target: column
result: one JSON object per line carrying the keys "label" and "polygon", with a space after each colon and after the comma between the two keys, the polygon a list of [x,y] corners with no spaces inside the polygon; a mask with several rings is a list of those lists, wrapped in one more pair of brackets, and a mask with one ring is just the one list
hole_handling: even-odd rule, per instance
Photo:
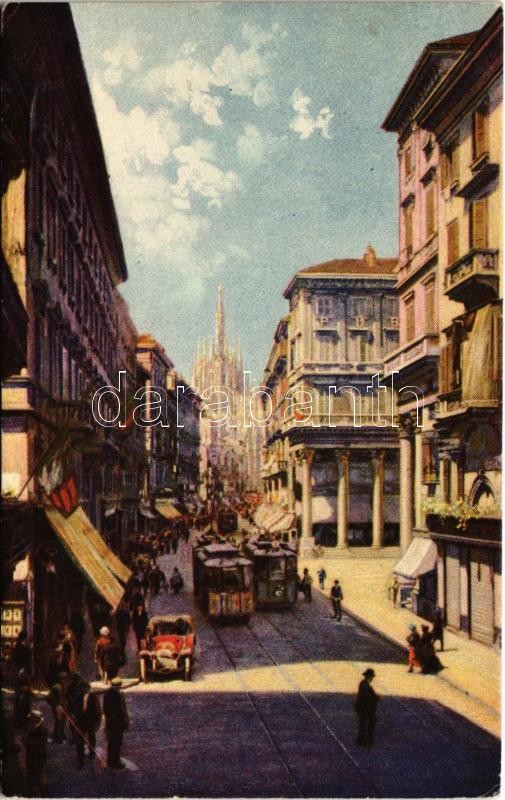
{"label": "column", "polygon": [[337,455],[338,481],[337,488],[337,544],[338,548],[344,549],[348,547],[347,540],[347,534],[349,510],[349,466],[350,454],[348,450],[338,450]]}
{"label": "column", "polygon": [[422,477],[423,464],[422,441],[422,433],[423,429],[416,428],[416,432],[414,436],[414,462],[415,466],[414,471],[414,524],[416,529],[423,528],[425,518],[422,509],[423,498],[422,493]]}
{"label": "column", "polygon": [[413,450],[412,439],[412,421],[408,417],[400,421],[399,434],[400,438],[400,546],[402,553],[406,551],[411,541],[412,535],[412,518],[413,508],[412,485]]}
{"label": "column", "polygon": [[289,454],[288,453],[287,466],[287,496],[288,510],[292,513],[295,509],[295,503],[294,480],[294,465]]}
{"label": "column", "polygon": [[302,539],[310,539],[313,545],[312,530],[312,465],[314,457],[314,451],[305,449],[300,455],[300,461],[302,465]]}
{"label": "column", "polygon": [[377,549],[383,547],[384,517],[384,451],[373,451],[372,456],[373,484],[372,495],[372,547]]}

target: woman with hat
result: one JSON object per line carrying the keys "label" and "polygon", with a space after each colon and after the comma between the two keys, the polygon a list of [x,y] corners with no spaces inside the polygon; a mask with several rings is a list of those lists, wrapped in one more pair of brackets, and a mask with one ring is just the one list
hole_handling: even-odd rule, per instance
{"label": "woman with hat", "polygon": [[103,656],[105,648],[108,646],[111,640],[109,627],[104,626],[100,628],[99,635],[96,642],[95,649],[95,656],[94,656],[99,676],[103,683],[106,679],[106,675],[103,663]]}
{"label": "woman with hat", "polygon": [[358,692],[355,703],[355,709],[358,715],[359,725],[358,729],[357,744],[364,746],[369,746],[373,744],[374,733],[376,722],[376,711],[377,705],[380,699],[370,684],[375,676],[374,670],[368,667],[363,673],[363,678],[359,685]]}
{"label": "woman with hat", "polygon": [[409,630],[410,632],[406,639],[408,646],[408,659],[409,667],[408,672],[412,673],[415,667],[421,668],[421,663],[419,655],[420,645],[420,637],[415,624],[409,624]]}

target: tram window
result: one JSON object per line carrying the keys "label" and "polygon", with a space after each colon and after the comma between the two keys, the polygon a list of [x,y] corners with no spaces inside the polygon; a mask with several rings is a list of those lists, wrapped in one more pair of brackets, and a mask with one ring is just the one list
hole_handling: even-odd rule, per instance
{"label": "tram window", "polygon": [[264,558],[258,558],[255,563],[255,568],[256,574],[259,579],[266,579],[268,576],[268,559]]}
{"label": "tram window", "polygon": [[250,589],[252,581],[252,572],[251,568],[249,566],[242,568],[243,580],[243,586],[245,590]]}
{"label": "tram window", "polygon": [[297,558],[293,557],[291,558],[287,558],[286,561],[286,571],[289,572],[296,572],[296,559]]}
{"label": "tram window", "polygon": [[241,589],[241,582],[242,584],[240,573],[236,570],[225,570],[223,573],[223,591],[236,591]]}
{"label": "tram window", "polygon": [[272,558],[270,566],[270,577],[276,579],[283,578],[285,570],[285,560],[282,558]]}

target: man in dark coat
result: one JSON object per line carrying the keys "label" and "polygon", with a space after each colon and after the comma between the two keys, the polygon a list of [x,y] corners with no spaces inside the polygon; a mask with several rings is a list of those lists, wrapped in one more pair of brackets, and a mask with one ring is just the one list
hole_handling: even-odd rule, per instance
{"label": "man in dark coat", "polygon": [[104,673],[105,683],[109,683],[114,678],[118,675],[119,670],[126,662],[124,650],[120,643],[112,637],[108,644],[104,648],[102,652],[102,662]]}
{"label": "man in dark coat", "polygon": [[371,682],[375,676],[374,670],[368,667],[363,674],[363,679],[359,685],[358,692],[355,703],[355,709],[358,715],[359,725],[358,729],[357,744],[364,746],[370,746],[373,742],[374,733],[376,722],[376,711],[377,705],[380,699],[372,687]]}
{"label": "man in dark coat", "polygon": [[120,691],[122,683],[121,679],[116,677],[111,682],[111,686],[104,696],[103,705],[103,711],[105,718],[105,731],[108,744],[107,755],[107,764],[110,769],[123,769],[126,765],[121,761],[120,756],[124,733],[129,727],[129,717],[124,698]]}
{"label": "man in dark coat", "polygon": [[46,774],[47,752],[47,742],[48,734],[41,711],[35,710],[30,713],[27,730],[24,737],[25,753],[25,760],[27,791],[28,796],[34,796],[43,797],[48,796],[48,783]]}
{"label": "man in dark coat", "polygon": [[148,615],[143,605],[138,605],[132,615],[132,626],[134,630],[137,642],[138,651],[142,650],[142,642],[144,638],[149,621]]}
{"label": "man in dark coat", "polygon": [[343,595],[341,587],[338,580],[336,579],[332,588],[330,592],[331,601],[333,609],[334,617],[337,621],[342,622],[342,612],[341,603],[343,599]]}

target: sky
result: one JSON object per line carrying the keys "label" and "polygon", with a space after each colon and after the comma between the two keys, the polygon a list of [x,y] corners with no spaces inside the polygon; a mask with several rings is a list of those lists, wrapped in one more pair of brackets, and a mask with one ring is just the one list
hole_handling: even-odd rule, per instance
{"label": "sky", "polygon": [[335,258],[360,257],[370,241],[381,258],[397,254],[396,137],[381,130],[380,125],[427,42],[480,28],[496,9],[493,2],[335,2],[79,3],[71,5],[98,119],[130,277],[121,289],[139,332],[149,331],[160,341],[175,364],[188,378],[199,337],[212,335],[217,286],[223,283],[228,340],[240,339],[247,369],[260,380],[277,322],[288,310],[282,291],[297,269]]}

